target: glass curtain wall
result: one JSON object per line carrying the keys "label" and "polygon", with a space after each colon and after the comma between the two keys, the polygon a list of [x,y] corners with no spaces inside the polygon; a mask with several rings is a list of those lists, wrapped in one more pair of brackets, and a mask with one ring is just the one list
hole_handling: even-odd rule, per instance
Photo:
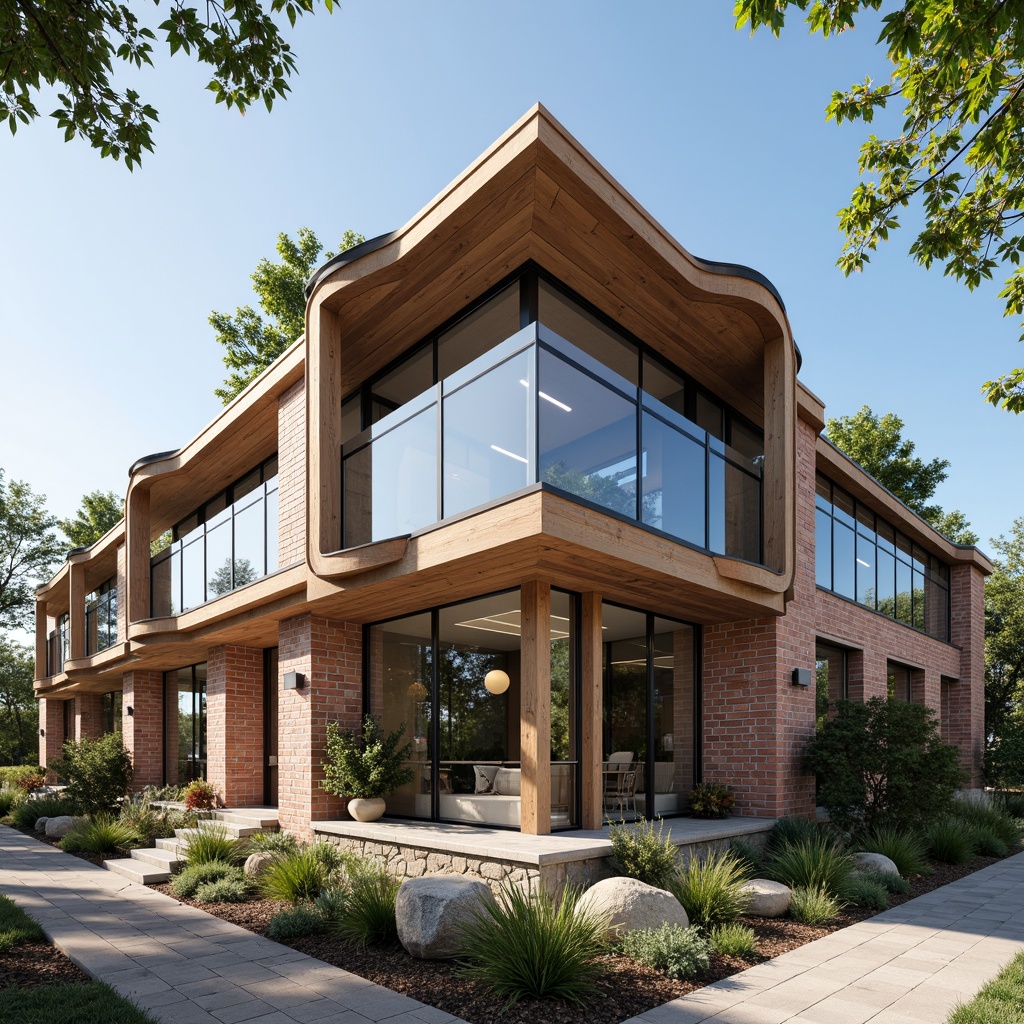
{"label": "glass curtain wall", "polygon": [[117,643],[117,597],[116,578],[110,578],[86,598],[85,622],[86,644],[86,655],[95,654]]}
{"label": "glass curtain wall", "polygon": [[164,673],[164,780],[166,785],[184,785],[198,778],[205,778],[207,765],[207,728],[206,699],[207,667],[206,662]]}
{"label": "glass curtain wall", "polygon": [[[402,726],[410,740],[414,781],[388,798],[389,813],[410,817],[471,822],[518,828],[521,820],[520,711],[521,680],[521,594],[518,589],[371,626],[369,630],[367,706],[389,732]],[[577,729],[574,609],[570,595],[553,591],[550,630],[552,681],[552,827],[576,825]]]}
{"label": "glass curtain wall", "polygon": [[697,685],[695,670],[695,628],[689,625],[607,603],[602,608],[604,696],[603,777],[604,815],[614,820],[681,814],[687,809],[687,798],[695,783],[695,697]]}

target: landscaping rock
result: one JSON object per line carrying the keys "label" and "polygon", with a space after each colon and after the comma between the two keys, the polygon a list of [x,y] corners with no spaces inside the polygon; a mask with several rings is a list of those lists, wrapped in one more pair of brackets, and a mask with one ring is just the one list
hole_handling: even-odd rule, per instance
{"label": "landscaping rock", "polygon": [[55,816],[47,819],[45,827],[45,833],[48,838],[63,838],[71,829],[76,822],[83,820],[82,818],[68,815]]}
{"label": "landscaping rock", "polygon": [[779,882],[771,880],[758,878],[745,883],[742,887],[742,891],[749,895],[750,902],[745,913],[756,916],[772,918],[784,916],[788,911],[792,896],[792,892],[789,887]]}
{"label": "landscaping rock", "polygon": [[267,851],[259,851],[250,855],[246,860],[244,866],[244,874],[251,879],[256,879],[266,872],[270,864],[274,859],[274,853]]}
{"label": "landscaping rock", "polygon": [[427,959],[445,959],[454,957],[460,950],[466,926],[472,922],[474,913],[482,911],[484,902],[494,903],[494,898],[489,886],[482,880],[453,875],[427,875],[419,878],[406,878],[398,892],[395,905],[396,920],[399,940],[411,956]]}
{"label": "landscaping rock", "polygon": [[599,914],[608,918],[607,938],[620,937],[633,930],[659,928],[665,923],[687,927],[689,923],[685,910],[671,893],[629,877],[614,877],[597,882],[582,895],[576,910]]}
{"label": "landscaping rock", "polygon": [[853,874],[862,874],[868,872],[874,872],[899,875],[898,867],[891,859],[881,854],[868,852],[859,852],[854,855],[857,863]]}
{"label": "landscaping rock", "polygon": [[49,817],[44,816],[37,819],[34,825],[35,831],[41,832],[45,831],[47,823],[50,820]]}

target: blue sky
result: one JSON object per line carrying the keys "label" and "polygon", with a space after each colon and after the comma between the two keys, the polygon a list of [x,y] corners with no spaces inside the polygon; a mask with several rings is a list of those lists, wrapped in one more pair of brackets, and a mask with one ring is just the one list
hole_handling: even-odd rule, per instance
{"label": "blue sky", "polygon": [[[686,249],[703,258],[750,264],[781,290],[804,361],[801,378],[836,416],[868,406],[902,415],[921,455],[951,460],[950,477],[935,496],[946,508],[962,508],[983,539],[982,548],[1024,511],[1024,475],[1017,470],[1024,422],[982,403],[979,384],[1021,362],[1016,322],[1002,318],[997,281],[974,293],[909,259],[913,213],[864,274],[847,280],[834,265],[841,246],[835,213],[849,198],[864,126],[825,124],[823,111],[833,90],[887,69],[868,24],[828,42],[810,37],[795,19],[781,40],[734,30],[729,0],[626,3],[348,0],[333,14],[305,18],[291,37],[300,68],[288,101],[241,116],[214,104],[199,67],[180,54],[137,76],[136,88],[161,111],[155,150],[132,175],[78,141],[68,144],[49,118],[0,140],[5,205],[0,224],[0,367],[0,467],[45,494],[57,515],[71,515],[85,492],[98,488],[125,491],[128,466],[143,454],[179,447],[218,412],[213,392],[225,373],[207,316],[252,301],[249,275],[281,233],[310,225],[329,246],[349,227],[370,237],[403,224],[539,99]],[[879,133],[900,120],[892,115],[875,123]]]}

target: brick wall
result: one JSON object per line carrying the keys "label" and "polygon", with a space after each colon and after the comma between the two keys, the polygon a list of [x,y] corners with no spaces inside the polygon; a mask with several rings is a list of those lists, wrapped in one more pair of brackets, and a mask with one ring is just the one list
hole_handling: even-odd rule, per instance
{"label": "brick wall", "polygon": [[306,481],[305,392],[305,381],[299,381],[280,397],[278,407],[279,521],[279,566],[284,567],[305,560]]}
{"label": "brick wall", "polygon": [[[64,711],[65,701],[40,699],[39,704],[39,764],[45,767],[51,764],[61,756],[63,743]],[[54,781],[52,774],[47,781]]]}
{"label": "brick wall", "polygon": [[96,738],[102,735],[103,730],[102,715],[102,696],[98,694],[79,694],[75,699],[75,732],[74,739],[79,742],[83,737]]}
{"label": "brick wall", "polygon": [[139,790],[148,785],[163,785],[163,676],[161,672],[139,670],[123,674],[122,736],[125,746],[132,754],[134,769],[133,788]]}
{"label": "brick wall", "polygon": [[985,667],[984,638],[984,578],[977,569],[969,565],[959,565],[952,568],[950,586],[952,641],[962,649],[960,671],[949,675],[958,677],[959,683],[951,680],[945,685],[948,698],[948,730],[950,741],[960,744],[963,764],[970,775],[971,787],[982,786],[984,742],[984,689]]}
{"label": "brick wall", "polygon": [[340,721],[342,729],[357,729],[360,721],[362,694],[362,630],[358,625],[333,621],[310,615],[303,615],[281,622],[279,638],[279,688],[285,672],[298,671],[306,678],[303,689],[279,690],[279,819],[282,827],[306,836],[311,836],[310,821],[340,817],[342,802],[319,787],[324,775],[322,766],[328,721]]}
{"label": "brick wall", "polygon": [[263,719],[263,649],[234,646],[220,646],[209,650],[207,662],[207,778],[216,788],[226,806],[251,806],[263,803],[264,724]]}

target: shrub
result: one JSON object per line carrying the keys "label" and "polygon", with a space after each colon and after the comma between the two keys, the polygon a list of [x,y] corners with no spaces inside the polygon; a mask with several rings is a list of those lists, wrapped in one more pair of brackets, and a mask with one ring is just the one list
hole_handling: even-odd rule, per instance
{"label": "shrub", "polygon": [[385,796],[413,780],[414,772],[407,764],[411,749],[411,742],[399,747],[405,726],[383,737],[372,715],[366,715],[363,724],[362,734],[341,731],[337,722],[330,722],[327,726],[325,778],[321,784],[326,791],[342,796],[361,798],[372,798]]}
{"label": "shrub", "polygon": [[115,810],[128,793],[133,773],[131,755],[124,745],[120,733],[113,732],[96,739],[86,737],[78,742],[64,743],[62,758],[53,765],[53,770],[67,782],[66,795],[80,806],[85,813],[101,813]]}
{"label": "shrub", "polygon": [[679,925],[664,924],[659,929],[636,929],[626,934],[621,943],[621,951],[627,956],[672,978],[680,979],[693,978],[709,968],[710,961],[710,948],[708,942],[695,927],[684,928]]}
{"label": "shrub", "polygon": [[692,791],[689,796],[691,813],[694,817],[708,819],[718,819],[727,817],[735,803],[735,799],[731,789],[726,785],[707,783],[699,783]]}
{"label": "shrub", "polygon": [[80,812],[77,804],[65,796],[47,796],[49,797],[27,799],[13,807],[11,813],[12,820],[16,827],[24,829],[32,829],[36,821],[41,817],[54,817],[68,815],[74,815]]}
{"label": "shrub", "polygon": [[0,788],[0,818],[5,817],[18,805],[25,800],[25,794],[21,790],[14,788]]}
{"label": "shrub", "polygon": [[185,859],[191,864],[200,864],[212,861],[236,863],[244,858],[246,845],[244,841],[232,838],[223,825],[212,823],[193,831],[185,840]]}
{"label": "shrub", "polygon": [[855,865],[854,857],[836,841],[820,837],[786,846],[773,853],[768,862],[768,872],[770,876],[794,889],[800,887],[823,891],[836,897],[841,897],[845,891]]}
{"label": "shrub", "polygon": [[217,806],[217,795],[215,787],[204,779],[195,779],[185,787],[182,794],[187,810],[211,810]]}
{"label": "shrub", "polygon": [[889,907],[888,893],[886,887],[877,879],[864,875],[853,877],[848,883],[844,895],[847,901],[859,907],[881,911]]}
{"label": "shrub", "polygon": [[796,887],[793,892],[790,908],[790,916],[798,922],[810,925],[819,925],[828,923],[838,916],[840,909],[840,903],[837,897],[822,889],[814,887]]}
{"label": "shrub", "polygon": [[940,862],[957,865],[965,863],[974,857],[976,852],[976,831],[969,823],[947,814],[935,820],[927,829],[924,837],[931,857]]}
{"label": "shrub", "polygon": [[131,826],[111,816],[99,814],[75,823],[59,844],[62,850],[69,853],[76,853],[80,852],[104,855],[126,852],[139,843],[139,836]]}
{"label": "shrub", "polygon": [[22,777],[31,776],[45,776],[45,768],[37,765],[14,765],[10,766],[0,766],[0,786],[19,787],[19,781]]}
{"label": "shrub", "polygon": [[720,924],[712,929],[709,935],[709,942],[712,950],[722,955],[743,958],[749,957],[756,952],[757,940],[755,933],[752,928],[736,923]]}
{"label": "shrub", "polygon": [[889,894],[908,895],[910,891],[910,884],[899,875],[886,871],[864,871],[855,877],[870,880],[878,884]]}
{"label": "shrub", "polygon": [[1018,792],[1001,791],[993,794],[993,805],[1011,817],[1017,819],[1024,819],[1024,793]]}
{"label": "shrub", "polygon": [[30,793],[42,788],[45,784],[45,773],[33,771],[19,775],[15,784],[17,788],[26,793]]}
{"label": "shrub", "polygon": [[553,999],[584,1005],[594,996],[594,984],[608,969],[600,958],[605,951],[603,936],[607,923],[606,918],[586,912],[577,912],[580,890],[567,886],[558,905],[544,887],[528,895],[518,886],[506,883],[497,902],[483,904],[464,934],[464,975],[481,983],[496,997],[504,1000],[509,1007],[522,998]]}
{"label": "shrub", "polygon": [[395,913],[395,902],[400,883],[382,870],[369,866],[363,866],[349,873],[345,888],[343,913],[333,922],[333,926],[344,940],[361,947],[369,945],[385,945],[396,942],[398,937]]}
{"label": "shrub", "polygon": [[678,873],[672,887],[673,893],[684,908],[691,923],[704,928],[731,921],[744,912],[751,898],[741,890],[749,876],[746,867],[729,851],[721,854],[710,853],[702,863],[694,856]]}
{"label": "shrub", "polygon": [[250,896],[250,885],[243,873],[235,869],[233,874],[217,879],[202,883],[195,890],[194,898],[200,902],[245,902]]}
{"label": "shrub", "polygon": [[277,832],[260,832],[248,837],[248,847],[251,852],[288,852],[294,850],[297,844],[294,834],[279,831]]}
{"label": "shrub", "polygon": [[173,894],[180,898],[190,898],[194,896],[199,887],[204,884],[226,878],[237,877],[241,874],[238,868],[224,861],[208,861],[203,863],[193,864],[188,864],[177,874],[172,878],[170,885]]}
{"label": "shrub", "polygon": [[281,911],[272,918],[268,925],[266,935],[272,940],[286,943],[292,940],[323,931],[327,925],[323,916],[315,910],[305,905],[298,905]]}
{"label": "shrub", "polygon": [[331,886],[323,891],[313,902],[313,908],[325,922],[332,922],[339,921],[346,911],[348,903],[347,890],[343,887]]}
{"label": "shrub", "polygon": [[791,817],[779,819],[768,833],[765,845],[765,853],[769,854],[789,845],[794,845],[804,841],[816,840],[820,834],[816,825],[807,819]]}
{"label": "shrub", "polygon": [[930,874],[932,869],[928,862],[928,854],[927,845],[919,834],[895,828],[877,828],[861,837],[858,845],[863,851],[881,854],[893,861],[902,877],[914,874]]}
{"label": "shrub", "polygon": [[120,821],[134,829],[140,839],[138,845],[147,847],[152,846],[157,838],[168,838],[174,835],[176,829],[195,827],[195,815],[190,812],[167,808],[155,808],[150,805],[148,798],[144,796],[126,802],[122,805],[118,816]]}
{"label": "shrub", "polygon": [[669,889],[677,872],[677,848],[669,836],[664,836],[664,820],[660,819],[656,830],[653,821],[641,819],[632,825],[620,824],[611,826],[609,830],[615,867],[623,874],[662,889]]}
{"label": "shrub", "polygon": [[1018,789],[1024,785],[1024,726],[1016,723],[1003,726],[1000,730],[1000,735],[987,742],[984,754],[984,777],[987,784],[997,787]]}
{"label": "shrub", "polygon": [[832,823],[846,832],[870,831],[882,827],[918,828],[950,808],[954,795],[964,778],[959,759],[959,748],[941,741],[934,712],[923,705],[875,697],[865,702],[839,700],[832,705],[833,713],[821,722],[817,734],[805,748],[804,766],[819,778],[818,800],[827,808]]}
{"label": "shrub", "polygon": [[729,849],[732,854],[743,867],[748,877],[757,877],[762,873],[764,866],[763,852],[747,840],[737,839],[731,842]]}
{"label": "shrub", "polygon": [[268,898],[296,903],[315,899],[328,887],[332,878],[332,869],[318,848],[329,844],[318,843],[278,852],[258,880],[261,894]]}

